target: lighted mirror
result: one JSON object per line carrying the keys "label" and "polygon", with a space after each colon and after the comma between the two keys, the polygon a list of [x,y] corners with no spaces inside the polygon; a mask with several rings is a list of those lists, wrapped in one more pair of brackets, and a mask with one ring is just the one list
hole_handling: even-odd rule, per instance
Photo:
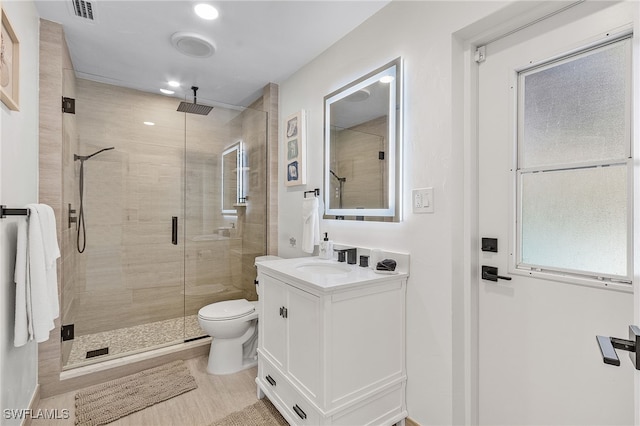
{"label": "lighted mirror", "polygon": [[242,143],[239,141],[234,144],[223,151],[222,156],[222,214],[236,214],[236,207],[245,203],[245,184],[244,173],[245,169],[244,160],[244,155],[242,149]]}
{"label": "lighted mirror", "polygon": [[402,91],[401,59],[399,58],[324,97],[324,195],[326,219],[338,219],[400,222],[400,195]]}

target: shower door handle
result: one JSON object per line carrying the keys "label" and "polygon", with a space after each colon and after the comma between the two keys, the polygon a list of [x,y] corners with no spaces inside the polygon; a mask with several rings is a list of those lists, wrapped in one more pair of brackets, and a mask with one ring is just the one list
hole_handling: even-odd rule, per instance
{"label": "shower door handle", "polygon": [[172,218],[172,244],[177,246],[178,242],[178,217],[174,216]]}

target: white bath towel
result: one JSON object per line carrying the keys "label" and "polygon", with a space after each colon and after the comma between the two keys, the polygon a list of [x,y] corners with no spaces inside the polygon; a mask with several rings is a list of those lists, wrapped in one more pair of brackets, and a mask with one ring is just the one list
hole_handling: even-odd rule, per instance
{"label": "white bath towel", "polygon": [[18,228],[16,262],[14,279],[16,283],[16,303],[14,341],[14,346],[23,346],[28,340],[45,341],[49,338],[49,333],[54,327],[54,319],[59,316],[59,307],[57,285],[57,270],[56,261],[60,254],[56,233],[55,216],[51,207],[41,204],[31,204],[27,206],[30,212],[30,216],[19,223]]}
{"label": "white bath towel", "polygon": [[314,246],[320,244],[319,217],[319,203],[317,197],[313,197],[309,198],[304,198],[302,206],[303,229],[302,238],[302,250],[307,253],[313,253],[314,249]]}

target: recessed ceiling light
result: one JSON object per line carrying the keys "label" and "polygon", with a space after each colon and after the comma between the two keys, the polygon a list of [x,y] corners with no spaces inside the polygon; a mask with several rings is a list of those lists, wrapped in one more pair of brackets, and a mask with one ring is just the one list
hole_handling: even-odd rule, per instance
{"label": "recessed ceiling light", "polygon": [[160,91],[165,94],[170,95],[175,93],[175,91],[167,89],[165,89],[161,88]]}
{"label": "recessed ceiling light", "polygon": [[180,83],[176,81],[168,81],[168,83],[167,84],[172,87],[180,87]]}
{"label": "recessed ceiling light", "polygon": [[395,80],[393,76],[384,76],[379,79],[379,81],[382,83],[390,83]]}
{"label": "recessed ceiling light", "polygon": [[196,14],[203,19],[209,20],[213,20],[217,18],[219,14],[216,8],[208,4],[203,3],[195,5],[194,9]]}
{"label": "recessed ceiling light", "polygon": [[154,123],[155,122],[145,121],[142,123],[148,126],[153,126],[156,124]]}

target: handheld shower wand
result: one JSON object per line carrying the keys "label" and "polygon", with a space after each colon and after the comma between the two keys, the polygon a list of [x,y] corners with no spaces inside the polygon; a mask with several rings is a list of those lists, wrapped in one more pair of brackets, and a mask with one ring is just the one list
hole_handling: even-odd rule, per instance
{"label": "handheld shower wand", "polygon": [[[84,218],[83,202],[84,176],[84,162],[101,152],[114,149],[114,147],[110,147],[108,148],[104,148],[89,155],[85,156],[74,154],[74,161],[80,161],[79,193],[80,197],[80,203],[77,221],[77,249],[79,253],[83,253],[86,247],[86,230]],[[80,242],[80,235],[82,229],[82,248]]]}
{"label": "handheld shower wand", "polygon": [[74,161],[80,160],[82,162],[89,159],[94,156],[104,151],[111,150],[115,149],[115,147],[110,147],[108,148],[104,148],[87,156],[80,156],[76,154],[74,154]]}
{"label": "handheld shower wand", "polygon": [[343,194],[344,184],[346,181],[346,177],[339,177],[334,171],[330,169],[330,173],[338,180],[339,186],[338,192],[339,196],[339,209],[343,208]]}

